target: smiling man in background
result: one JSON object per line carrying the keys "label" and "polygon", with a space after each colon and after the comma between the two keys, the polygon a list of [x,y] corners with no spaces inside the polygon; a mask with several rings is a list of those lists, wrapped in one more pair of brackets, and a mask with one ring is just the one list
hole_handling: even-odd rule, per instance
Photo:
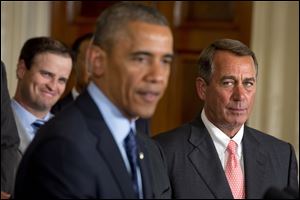
{"label": "smiling man in background", "polygon": [[51,118],[53,116],[50,112],[51,107],[56,103],[64,91],[69,76],[72,68],[72,57],[70,51],[65,45],[58,41],[47,37],[36,37],[26,41],[22,49],[20,54],[16,73],[18,80],[16,91],[11,103],[15,118],[20,139],[20,145],[19,150],[23,155],[27,147],[32,140],[38,128]]}

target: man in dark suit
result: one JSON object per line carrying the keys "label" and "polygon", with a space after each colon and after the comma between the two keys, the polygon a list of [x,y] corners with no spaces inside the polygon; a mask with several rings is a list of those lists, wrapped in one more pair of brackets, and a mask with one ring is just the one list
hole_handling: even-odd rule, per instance
{"label": "man in dark suit", "polygon": [[245,45],[238,41],[229,39],[222,39],[214,42],[201,53],[198,63],[198,76],[196,80],[196,87],[199,98],[204,101],[204,107],[201,113],[195,120],[180,127],[159,135],[155,138],[163,147],[167,160],[169,175],[173,193],[172,198],[224,199],[237,198],[263,198],[266,192],[271,188],[276,188],[281,191],[287,188],[298,190],[297,171],[297,164],[294,149],[290,144],[275,138],[245,125],[253,106],[256,88],[258,64],[254,53]]}
{"label": "man in dark suit", "polygon": [[144,134],[140,134],[136,129],[134,121],[138,117],[150,117],[154,112],[157,104],[165,90],[170,72],[170,67],[173,57],[173,39],[171,31],[165,18],[155,9],[134,3],[123,2],[118,3],[104,11],[97,21],[94,41],[88,55],[88,60],[91,67],[91,81],[86,90],[76,99],[74,103],[62,111],[40,128],[36,136],[23,157],[17,174],[15,198],[33,198],[37,197],[56,198],[81,198],[85,199],[114,198],[120,199],[129,198],[171,198],[171,191],[165,161],[162,151],[156,142]]}
{"label": "man in dark suit", "polygon": [[19,161],[21,157],[20,153],[18,151],[19,142],[20,143],[16,125],[10,104],[10,98],[7,86],[7,81],[5,67],[1,60],[1,199],[8,199],[13,192],[14,185],[15,175]]}

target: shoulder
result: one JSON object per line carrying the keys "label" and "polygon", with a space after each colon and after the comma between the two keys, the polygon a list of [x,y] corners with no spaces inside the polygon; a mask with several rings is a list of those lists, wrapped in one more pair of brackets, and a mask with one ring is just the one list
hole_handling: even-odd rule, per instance
{"label": "shoulder", "polygon": [[191,123],[188,123],[181,126],[171,130],[164,132],[160,133],[152,138],[156,141],[157,141],[164,150],[167,151],[167,149],[173,150],[176,149],[180,149],[184,147],[190,137],[193,126]]}
{"label": "shoulder", "polygon": [[192,129],[193,125],[191,123],[187,123],[175,128],[168,131],[162,132],[152,138],[154,139],[161,142],[167,141],[172,142],[170,141],[174,142],[180,140],[184,138],[187,138]]}
{"label": "shoulder", "polygon": [[273,144],[286,144],[288,143],[275,137],[267,133],[265,133],[256,129],[246,126],[245,127],[245,132],[246,134],[250,134],[254,137],[259,141],[268,143]]}
{"label": "shoulder", "polygon": [[65,97],[61,99],[51,108],[51,112],[54,114],[55,114],[61,111],[75,100],[73,98],[71,91],[70,93],[68,93]]}
{"label": "shoulder", "polygon": [[259,145],[272,154],[276,152],[276,153],[280,154],[284,154],[288,153],[288,154],[292,151],[294,151],[292,146],[291,144],[287,142],[277,138],[271,135],[247,126],[245,126],[245,136],[244,136],[247,141],[256,141]]}

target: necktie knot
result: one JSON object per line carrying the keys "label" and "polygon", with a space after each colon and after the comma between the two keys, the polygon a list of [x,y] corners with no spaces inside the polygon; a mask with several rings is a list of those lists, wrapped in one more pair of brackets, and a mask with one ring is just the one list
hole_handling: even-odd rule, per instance
{"label": "necktie knot", "polygon": [[31,124],[34,130],[34,135],[38,129],[43,125],[44,125],[45,121],[37,119],[36,121],[35,121]]}
{"label": "necktie knot", "polygon": [[228,142],[227,150],[229,154],[231,154],[235,155],[236,154],[236,150],[237,146],[236,142],[235,142],[232,140],[230,140],[229,144]]}
{"label": "necktie knot", "polygon": [[127,155],[129,158],[130,161],[132,158],[135,165],[137,162],[137,147],[135,135],[133,131],[131,129],[130,131],[126,138],[125,139],[125,147]]}

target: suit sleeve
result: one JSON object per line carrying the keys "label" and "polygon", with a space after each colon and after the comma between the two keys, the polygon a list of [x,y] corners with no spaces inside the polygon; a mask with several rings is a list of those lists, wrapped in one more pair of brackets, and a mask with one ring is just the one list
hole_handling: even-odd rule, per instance
{"label": "suit sleeve", "polygon": [[19,137],[17,131],[17,129],[12,111],[10,103],[10,97],[8,92],[6,74],[4,65],[1,61],[1,190],[9,193],[13,193],[14,182],[16,170],[20,159],[20,155],[18,151],[19,141]]}
{"label": "suit sleeve", "polygon": [[294,190],[298,191],[299,187],[298,180],[298,167],[296,158],[295,153],[293,146],[289,144],[290,148],[290,153],[291,151],[290,158],[290,168],[289,173],[290,171],[289,176],[289,184],[288,182],[289,186],[288,187],[293,189]]}

